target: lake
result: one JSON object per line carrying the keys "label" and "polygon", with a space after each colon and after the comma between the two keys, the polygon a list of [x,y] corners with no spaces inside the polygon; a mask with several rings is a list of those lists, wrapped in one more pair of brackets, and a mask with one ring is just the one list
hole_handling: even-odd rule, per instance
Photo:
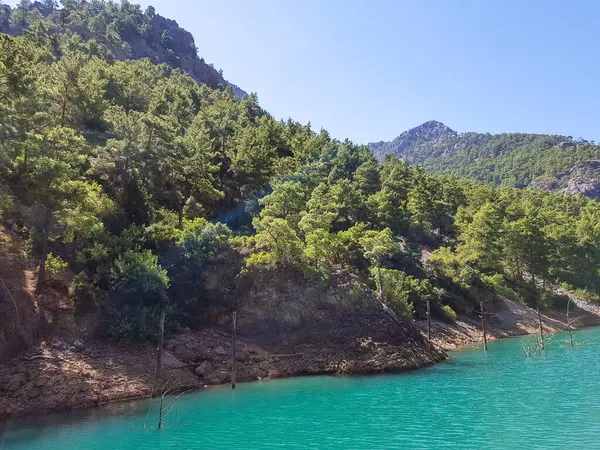
{"label": "lake", "polygon": [[430,368],[406,374],[338,377],[321,376],[239,384],[236,390],[221,388],[185,395],[179,399],[163,430],[156,431],[157,413],[156,402],[140,401],[91,410],[52,415],[20,423],[8,422],[0,439],[0,448],[20,450],[119,449],[345,449],[446,448],[460,449],[555,448],[600,448],[600,328],[576,332],[577,347],[569,348],[563,333],[554,336],[544,355],[526,358],[521,341],[534,341],[535,337],[514,338],[490,343],[487,355],[477,346],[452,353],[450,360]]}

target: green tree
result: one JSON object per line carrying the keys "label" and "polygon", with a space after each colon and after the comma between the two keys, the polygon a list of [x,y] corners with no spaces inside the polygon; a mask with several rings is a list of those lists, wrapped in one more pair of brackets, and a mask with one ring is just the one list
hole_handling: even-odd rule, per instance
{"label": "green tree", "polygon": [[373,265],[377,273],[377,280],[379,292],[379,298],[383,301],[384,285],[381,269],[383,264],[397,251],[397,245],[394,240],[392,232],[388,227],[383,230],[379,231],[372,230],[366,231],[360,239],[360,243],[364,251],[364,255]]}

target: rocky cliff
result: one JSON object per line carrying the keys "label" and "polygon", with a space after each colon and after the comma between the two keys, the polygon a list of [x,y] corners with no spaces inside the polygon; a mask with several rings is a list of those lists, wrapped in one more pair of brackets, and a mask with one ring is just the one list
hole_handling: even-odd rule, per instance
{"label": "rocky cliff", "polygon": [[66,40],[77,34],[85,41],[94,41],[96,51],[100,51],[102,57],[112,57],[120,60],[149,58],[154,63],[165,63],[172,67],[186,72],[199,83],[207,85],[212,88],[224,88],[230,85],[239,99],[247,94],[242,89],[226,80],[221,72],[198,56],[196,44],[191,33],[181,28],[176,21],[164,17],[156,13],[153,7],[148,7],[143,13],[139,6],[130,3],[120,4],[94,4],[86,2],[70,2],[59,10],[38,2],[33,2],[28,7],[22,6],[11,8],[7,5],[0,5],[0,32],[15,35],[20,35],[28,31],[35,31],[37,27],[53,28],[52,32],[60,39]]}

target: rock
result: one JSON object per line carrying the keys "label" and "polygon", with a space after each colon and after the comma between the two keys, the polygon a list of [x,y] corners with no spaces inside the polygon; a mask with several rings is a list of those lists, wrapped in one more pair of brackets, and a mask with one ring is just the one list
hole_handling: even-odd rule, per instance
{"label": "rock", "polygon": [[206,360],[205,360],[197,367],[196,368],[194,372],[198,375],[201,376],[205,376],[211,369],[212,371],[212,365],[210,361]]}
{"label": "rock", "polygon": [[250,352],[244,348],[237,353],[236,358],[237,361],[244,361],[248,359],[250,355]]}
{"label": "rock", "polygon": [[217,377],[221,383],[229,382],[230,376],[229,372],[223,371],[221,371],[217,373]]}
{"label": "rock", "polygon": [[271,369],[273,370],[269,370],[267,377],[270,379],[279,378],[280,376],[279,372],[277,370]]}
{"label": "rock", "polygon": [[33,398],[39,397],[40,393],[41,395],[41,390],[37,388],[30,389],[27,393],[28,398],[32,399]]}
{"label": "rock", "polygon": [[265,371],[269,369],[271,364],[270,363],[269,361],[262,361],[261,363],[260,361],[259,367],[261,370],[265,370]]}
{"label": "rock", "polygon": [[174,350],[174,354],[179,358],[188,361],[192,361],[196,359],[196,355],[194,351],[190,349],[186,346],[182,344],[176,346]]}
{"label": "rock", "polygon": [[214,349],[214,353],[218,355],[226,355],[227,353],[223,346],[218,346]]}
{"label": "rock", "polygon": [[229,373],[225,371],[220,371],[213,374],[208,377],[210,384],[222,384],[228,382],[230,377]]}
{"label": "rock", "polygon": [[73,345],[77,351],[81,351],[85,350],[86,346],[85,345],[82,341],[78,340],[75,340],[73,344]]}
{"label": "rock", "polygon": [[48,379],[44,378],[39,378],[34,381],[34,386],[38,387],[42,387],[47,385],[48,383]]}

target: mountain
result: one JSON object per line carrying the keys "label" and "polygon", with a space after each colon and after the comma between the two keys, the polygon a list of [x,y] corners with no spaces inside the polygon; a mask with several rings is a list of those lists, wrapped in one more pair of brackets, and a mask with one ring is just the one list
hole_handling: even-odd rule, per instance
{"label": "mountain", "polygon": [[415,148],[428,143],[441,143],[446,142],[448,138],[456,136],[456,132],[440,122],[432,120],[421,125],[404,132],[390,142],[381,141],[376,143],[370,143],[369,146],[375,155],[380,158],[386,154],[395,154],[399,156],[403,155],[405,151]]}
{"label": "mountain", "polygon": [[192,34],[181,28],[175,21],[156,14],[155,9],[151,6],[142,11],[140,6],[128,2],[114,3],[75,1],[64,2],[64,7],[59,9],[54,2],[22,2],[18,7],[12,8],[7,5],[0,5],[0,32],[12,35],[35,34],[41,37],[52,35],[56,48],[60,40],[68,40],[73,48],[86,47],[86,51],[102,58],[119,60],[148,58],[155,64],[165,63],[173,68],[183,70],[199,83],[210,87],[223,89],[228,86],[232,87],[237,97],[241,98],[248,93],[224,78],[222,71],[218,70],[198,56],[196,45]]}
{"label": "mountain", "polygon": [[580,193],[597,199],[600,188],[600,172],[597,168],[597,161],[600,157],[600,146],[582,139],[575,140],[570,136],[520,133],[506,133],[498,134],[467,132],[458,133],[440,122],[430,121],[404,132],[390,142],[369,143],[370,150],[380,159],[389,154],[399,156],[410,164],[418,164],[433,172],[455,174],[499,185],[523,188],[529,186],[573,193]]}

